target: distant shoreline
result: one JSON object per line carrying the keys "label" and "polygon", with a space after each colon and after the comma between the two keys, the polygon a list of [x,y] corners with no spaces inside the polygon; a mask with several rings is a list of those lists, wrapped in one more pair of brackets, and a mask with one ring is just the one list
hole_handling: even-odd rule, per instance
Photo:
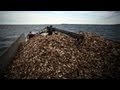
{"label": "distant shoreline", "polygon": [[120,24],[0,24],[0,26],[3,25],[120,25]]}

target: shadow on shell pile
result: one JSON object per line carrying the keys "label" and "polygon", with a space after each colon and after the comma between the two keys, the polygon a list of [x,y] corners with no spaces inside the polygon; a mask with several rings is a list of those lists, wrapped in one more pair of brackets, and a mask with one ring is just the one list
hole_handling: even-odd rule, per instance
{"label": "shadow on shell pile", "polygon": [[84,38],[81,43],[79,43],[73,38],[67,35],[62,33],[58,33],[50,35],[45,36],[39,35],[37,35],[26,42],[25,42],[21,44],[15,57],[14,58],[13,62],[7,67],[7,71],[4,77],[8,79],[119,79],[120,77],[120,44],[109,40],[104,39],[104,38],[92,33],[84,32],[82,32],[79,34],[84,36]]}

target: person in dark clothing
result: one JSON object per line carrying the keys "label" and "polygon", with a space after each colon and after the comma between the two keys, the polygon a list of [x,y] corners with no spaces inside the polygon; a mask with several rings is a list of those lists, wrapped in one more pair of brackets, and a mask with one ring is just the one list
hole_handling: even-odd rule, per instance
{"label": "person in dark clothing", "polygon": [[52,35],[53,31],[52,33],[52,25],[49,26],[51,27],[47,27],[48,33],[48,35]]}
{"label": "person in dark clothing", "polygon": [[54,26],[50,25],[50,29],[51,28]]}
{"label": "person in dark clothing", "polygon": [[32,34],[32,32],[29,32],[28,37],[28,39],[30,39],[34,36],[36,35]]}

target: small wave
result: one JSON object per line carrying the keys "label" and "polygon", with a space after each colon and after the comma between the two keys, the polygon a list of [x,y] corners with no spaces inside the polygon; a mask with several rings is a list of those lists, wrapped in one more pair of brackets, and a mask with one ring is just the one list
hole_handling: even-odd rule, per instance
{"label": "small wave", "polygon": [[0,56],[5,50],[9,47],[0,47]]}

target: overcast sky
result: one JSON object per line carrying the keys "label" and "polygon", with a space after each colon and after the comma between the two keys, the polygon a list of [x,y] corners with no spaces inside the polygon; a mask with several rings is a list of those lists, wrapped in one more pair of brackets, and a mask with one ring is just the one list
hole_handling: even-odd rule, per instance
{"label": "overcast sky", "polygon": [[120,11],[0,11],[0,24],[120,24]]}

